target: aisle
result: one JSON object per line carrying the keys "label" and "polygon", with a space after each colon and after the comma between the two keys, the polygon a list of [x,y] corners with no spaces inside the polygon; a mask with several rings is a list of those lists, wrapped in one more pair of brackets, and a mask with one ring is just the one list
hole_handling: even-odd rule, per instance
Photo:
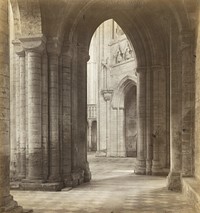
{"label": "aisle", "polygon": [[40,192],[18,191],[11,191],[15,198],[24,208],[33,208],[35,213],[98,213],[153,213],[195,213],[195,211],[186,201],[186,200],[182,194],[169,191],[165,188],[166,182],[166,178],[162,177],[142,176],[138,176],[134,174],[135,159],[127,158],[95,158],[94,154],[89,154],[88,158],[93,176],[93,180],[89,183],[84,184],[70,191],[54,192]]}

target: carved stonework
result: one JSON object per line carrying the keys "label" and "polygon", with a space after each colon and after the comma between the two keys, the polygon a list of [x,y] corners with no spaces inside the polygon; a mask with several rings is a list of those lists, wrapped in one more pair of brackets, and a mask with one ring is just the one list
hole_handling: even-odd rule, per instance
{"label": "carved stonework", "polygon": [[105,101],[110,101],[112,99],[113,91],[114,90],[102,90],[102,94],[104,98]]}
{"label": "carved stonework", "polygon": [[46,42],[46,38],[42,35],[35,35],[37,36],[33,36],[23,37],[19,38],[20,41],[25,51],[30,51],[37,52],[41,53],[45,48]]}
{"label": "carved stonework", "polygon": [[131,59],[134,59],[134,53],[132,48],[131,47],[131,46],[127,39],[126,41],[122,40],[122,41],[117,42],[116,46],[117,46],[115,49],[113,56],[113,65],[119,64],[123,62],[127,61]]}
{"label": "carved stonework", "polygon": [[22,46],[20,41],[19,40],[15,40],[13,41],[12,42],[13,46],[14,44],[14,49],[17,55],[24,57],[23,56],[25,55],[24,50]]}

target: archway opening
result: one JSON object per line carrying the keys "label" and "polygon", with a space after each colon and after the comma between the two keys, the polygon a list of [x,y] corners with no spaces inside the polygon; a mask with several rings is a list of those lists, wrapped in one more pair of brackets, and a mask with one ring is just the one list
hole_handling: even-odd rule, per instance
{"label": "archway opening", "polygon": [[137,157],[137,112],[136,108],[137,110],[136,104],[137,106],[136,99],[136,87],[134,84],[127,92],[125,95],[125,104],[124,102],[125,108],[125,138],[126,156],[129,157]]}
{"label": "archway opening", "polygon": [[[102,162],[108,161],[105,159],[111,159],[111,161],[117,160],[125,162],[126,158],[129,157],[135,158],[137,155],[136,145],[137,141],[136,93],[137,76],[136,73],[137,62],[134,49],[122,29],[112,18],[102,23],[95,31],[91,40],[89,51],[90,59],[87,64],[87,122],[88,126],[87,131],[87,142],[88,160],[90,164],[90,168],[93,174],[93,161]],[[134,173],[134,167],[133,165],[131,172]]]}

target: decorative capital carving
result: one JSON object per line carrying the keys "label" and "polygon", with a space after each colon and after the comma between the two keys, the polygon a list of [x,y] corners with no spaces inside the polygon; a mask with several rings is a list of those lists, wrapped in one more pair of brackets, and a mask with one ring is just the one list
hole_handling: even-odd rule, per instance
{"label": "decorative capital carving", "polygon": [[103,96],[105,101],[110,101],[112,99],[113,91],[114,90],[102,90],[101,92]]}
{"label": "decorative capital carving", "polygon": [[54,37],[47,40],[47,53],[50,54],[56,55],[60,55],[61,51],[61,45],[62,47],[60,39],[56,37]]}
{"label": "decorative capital carving", "polygon": [[19,38],[20,42],[21,42],[22,46],[25,51],[38,52],[40,53],[45,49],[46,39],[43,35],[35,35],[37,36],[33,36],[23,37]]}
{"label": "decorative capital carving", "polygon": [[91,127],[92,127],[92,124],[93,120],[92,119],[88,119],[88,126]]}
{"label": "decorative capital carving", "polygon": [[137,66],[136,71],[137,74],[142,73],[146,73],[147,67],[138,67]]}
{"label": "decorative capital carving", "polygon": [[26,56],[25,55],[25,53],[21,43],[19,40],[13,40],[12,43],[14,45],[14,49],[17,55],[21,56],[22,57]]}

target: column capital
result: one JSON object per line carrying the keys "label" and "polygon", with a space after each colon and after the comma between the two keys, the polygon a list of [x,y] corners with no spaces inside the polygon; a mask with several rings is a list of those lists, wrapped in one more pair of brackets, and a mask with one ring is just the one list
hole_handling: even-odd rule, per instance
{"label": "column capital", "polygon": [[54,37],[47,40],[47,53],[51,55],[51,54],[54,55],[58,55],[56,56],[60,55],[61,51],[61,47],[62,45],[60,39],[56,37]]}
{"label": "column capital", "polygon": [[93,120],[92,119],[88,119],[88,126],[91,127],[92,125]]}
{"label": "column capital", "polygon": [[21,57],[24,57],[25,56],[25,52],[20,41],[18,40],[13,40],[12,43],[14,46],[15,53]]}
{"label": "column capital", "polygon": [[112,99],[113,91],[114,90],[102,90],[101,92],[103,96],[105,101],[110,101]]}
{"label": "column capital", "polygon": [[34,35],[36,36],[31,36],[23,37],[19,38],[20,41],[24,50],[30,52],[36,52],[41,53],[45,49],[46,39],[43,35]]}
{"label": "column capital", "polygon": [[136,73],[146,73],[147,67],[137,67],[136,69]]}

